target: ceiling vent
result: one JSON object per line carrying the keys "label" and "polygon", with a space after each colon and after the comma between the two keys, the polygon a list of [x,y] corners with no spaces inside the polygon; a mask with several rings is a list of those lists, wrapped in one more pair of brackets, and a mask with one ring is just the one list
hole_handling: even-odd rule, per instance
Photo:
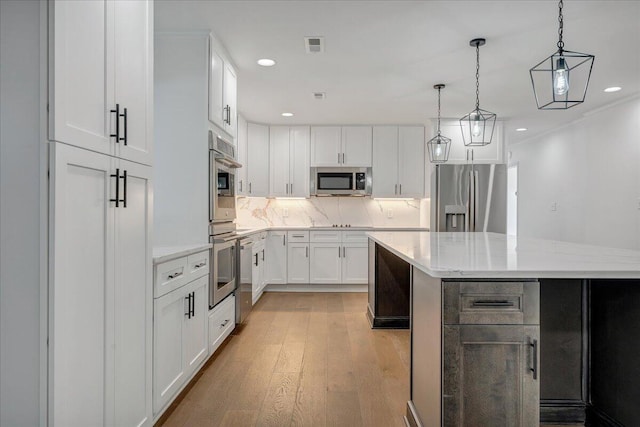
{"label": "ceiling vent", "polygon": [[326,93],[324,92],[313,92],[313,98],[316,100],[324,100],[326,97]]}
{"label": "ceiling vent", "polygon": [[307,53],[324,53],[324,37],[314,36],[309,37],[305,37],[305,48]]}

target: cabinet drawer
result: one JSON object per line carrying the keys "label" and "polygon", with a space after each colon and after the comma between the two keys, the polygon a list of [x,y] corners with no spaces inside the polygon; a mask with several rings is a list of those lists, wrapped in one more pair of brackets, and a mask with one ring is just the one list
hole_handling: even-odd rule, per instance
{"label": "cabinet drawer", "polygon": [[231,295],[213,309],[209,315],[209,355],[213,354],[223,341],[228,337],[235,327],[235,296]]}
{"label": "cabinet drawer", "polygon": [[188,280],[191,281],[208,274],[210,270],[209,268],[210,256],[210,250],[205,251],[190,255],[187,259],[187,269],[189,276]]}
{"label": "cabinet drawer", "polygon": [[304,230],[306,231],[288,231],[287,235],[288,237],[288,241],[291,242],[309,242],[309,231]]}
{"label": "cabinet drawer", "polygon": [[366,235],[367,231],[361,230],[355,231],[342,231],[342,243],[365,243],[369,240]]}
{"label": "cabinet drawer", "polygon": [[183,257],[156,265],[154,279],[154,296],[159,297],[168,293],[169,292],[182,286],[189,280],[188,275],[187,257]]}
{"label": "cabinet drawer", "polygon": [[443,282],[444,310],[444,324],[479,324],[494,325],[498,324],[513,325],[539,325],[539,283],[534,281],[528,282]]}
{"label": "cabinet drawer", "polygon": [[315,243],[329,242],[330,243],[334,242],[341,243],[341,231],[337,230],[335,231],[310,231],[310,242]]}

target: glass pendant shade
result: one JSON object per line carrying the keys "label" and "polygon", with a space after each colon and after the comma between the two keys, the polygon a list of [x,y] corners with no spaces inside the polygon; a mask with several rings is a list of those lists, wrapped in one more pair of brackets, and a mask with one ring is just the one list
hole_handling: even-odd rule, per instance
{"label": "glass pendant shade", "polygon": [[470,40],[470,46],[476,47],[476,102],[475,109],[463,117],[459,120],[464,146],[484,146],[491,143],[494,132],[497,116],[496,114],[480,108],[479,95],[479,47],[485,44],[487,40],[480,38]]}
{"label": "glass pendant shade", "polygon": [[593,55],[563,50],[559,50],[530,69],[531,80],[538,109],[545,110],[567,109],[584,102],[595,57]]}
{"label": "glass pendant shade", "polygon": [[443,163],[447,162],[451,145],[451,139],[441,135],[440,127],[441,99],[441,90],[446,86],[443,84],[436,84],[433,88],[438,90],[438,112],[437,135],[427,142],[427,145],[429,156],[431,163]]}
{"label": "glass pendant shade", "polygon": [[451,139],[441,135],[439,132],[437,135],[427,142],[429,156],[431,163],[444,163],[448,160],[451,143]]}
{"label": "glass pendant shade", "polygon": [[563,33],[563,0],[558,3],[559,12],[558,23],[559,21],[557,51],[530,69],[530,75],[538,109],[547,110],[567,109],[584,102],[595,57],[592,55],[564,50]]}

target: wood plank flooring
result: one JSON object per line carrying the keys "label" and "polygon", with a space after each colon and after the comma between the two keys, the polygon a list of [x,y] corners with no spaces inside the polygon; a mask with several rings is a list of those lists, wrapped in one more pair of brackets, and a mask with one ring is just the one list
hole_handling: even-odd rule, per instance
{"label": "wood plank flooring", "polygon": [[371,330],[365,315],[367,300],[367,293],[265,293],[253,309],[244,328],[230,338],[206,366],[190,389],[169,415],[157,424],[164,427],[227,426],[365,426],[404,427],[403,417],[409,394],[409,330]]}

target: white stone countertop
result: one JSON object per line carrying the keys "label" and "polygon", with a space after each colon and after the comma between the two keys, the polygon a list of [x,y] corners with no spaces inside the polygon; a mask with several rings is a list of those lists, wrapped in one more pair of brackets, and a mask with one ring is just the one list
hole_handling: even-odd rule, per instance
{"label": "white stone countertop", "polygon": [[486,233],[408,232],[402,233],[370,232],[366,234],[382,246],[432,277],[445,278],[607,278],[615,279],[640,278],[640,252],[636,251],[548,240],[511,236],[495,233]]}
{"label": "white stone countertop", "polygon": [[362,226],[340,227],[333,227],[330,225],[326,226],[270,226],[251,228],[245,228],[239,227],[237,230],[237,235],[241,237],[265,231],[305,230],[334,231],[336,230],[341,231],[378,231],[376,230],[385,231],[427,231],[430,229],[423,227],[397,227],[375,226]]}
{"label": "white stone countertop", "polygon": [[172,246],[167,246],[153,247],[152,255],[154,264],[159,264],[173,259],[182,257],[210,249],[213,245],[210,243],[195,243],[195,244]]}

